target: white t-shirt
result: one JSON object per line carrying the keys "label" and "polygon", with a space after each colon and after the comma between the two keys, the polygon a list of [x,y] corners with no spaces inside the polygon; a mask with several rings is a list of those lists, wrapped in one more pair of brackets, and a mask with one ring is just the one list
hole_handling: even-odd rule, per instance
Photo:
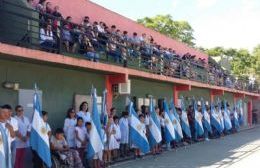
{"label": "white t-shirt", "polygon": [[91,122],[91,117],[90,112],[87,112],[79,111],[77,114],[78,117],[82,117],[84,122],[84,123],[89,122]]}
{"label": "white t-shirt", "polygon": [[75,129],[75,130],[78,134],[78,136],[81,141],[80,142],[76,137],[75,135],[76,142],[76,146],[79,148],[83,147],[81,142],[82,141],[86,140],[87,136],[87,131],[85,127],[84,126],[80,127],[77,126]]}
{"label": "white t-shirt", "polygon": [[[13,128],[14,132],[17,132],[18,130],[18,122],[16,118],[12,117],[11,118],[7,120],[7,124],[8,122]],[[16,138],[14,137],[15,138],[11,138],[12,143]]]}
{"label": "white t-shirt", "polygon": [[[31,125],[28,118],[24,116],[22,118],[17,116],[16,117],[16,118],[18,122],[18,130],[20,134],[24,137],[28,134],[26,133],[31,131]],[[16,148],[25,148],[29,147],[29,139],[25,142],[20,139],[17,136],[16,138]]]}

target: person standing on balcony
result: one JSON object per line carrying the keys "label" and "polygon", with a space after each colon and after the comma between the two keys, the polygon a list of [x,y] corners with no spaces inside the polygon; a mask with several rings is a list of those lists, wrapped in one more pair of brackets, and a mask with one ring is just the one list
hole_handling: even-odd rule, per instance
{"label": "person standing on balcony", "polygon": [[40,46],[44,49],[49,50],[47,51],[52,51],[54,48],[56,44],[53,36],[52,26],[51,24],[47,24],[45,27],[40,29]]}

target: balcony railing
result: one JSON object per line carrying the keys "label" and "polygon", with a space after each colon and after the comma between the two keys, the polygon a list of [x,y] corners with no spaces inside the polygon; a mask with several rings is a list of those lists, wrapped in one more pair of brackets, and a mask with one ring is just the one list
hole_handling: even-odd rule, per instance
{"label": "balcony railing", "polygon": [[[191,80],[209,84],[253,92],[259,93],[259,87],[257,83],[250,82],[247,80],[239,79],[225,73],[217,73],[206,64],[193,60],[186,59],[186,60],[175,54],[169,54],[164,52],[149,50],[150,48],[145,47],[145,44],[136,45],[124,39],[118,39],[118,35],[98,32],[95,28],[84,27],[84,33],[81,26],[66,21],[48,14],[40,13],[38,11],[2,0],[0,7],[1,8],[0,13],[2,17],[2,21],[0,21],[0,41],[6,43],[18,46],[62,54],[68,56],[91,60],[130,68],[171,77]],[[75,28],[71,29],[65,27],[71,24]],[[51,29],[52,34],[51,36],[47,29]],[[53,38],[48,39],[48,35]]]}

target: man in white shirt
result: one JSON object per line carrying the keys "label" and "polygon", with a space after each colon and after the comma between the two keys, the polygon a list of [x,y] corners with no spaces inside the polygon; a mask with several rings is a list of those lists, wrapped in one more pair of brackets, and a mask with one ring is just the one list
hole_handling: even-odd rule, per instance
{"label": "man in white shirt", "polygon": [[24,166],[24,161],[26,150],[29,146],[29,138],[31,129],[31,125],[29,120],[28,118],[24,116],[24,111],[22,106],[18,105],[15,109],[16,113],[16,118],[18,122],[18,134],[15,141],[16,145],[16,155],[15,164],[15,168],[23,168]]}
{"label": "man in white shirt", "polygon": [[0,166],[3,167],[7,168],[11,168],[13,167],[11,161],[11,140],[15,135],[15,133],[12,126],[8,123],[6,122],[8,117],[9,109],[10,111],[10,107],[9,105],[5,105],[1,107],[0,108],[0,145],[1,159]]}
{"label": "man in white shirt", "polygon": [[16,118],[12,117],[12,107],[10,105],[6,105],[4,106],[8,109],[7,118],[6,122],[10,124],[12,126],[14,133],[15,134],[11,135],[11,143],[10,141],[11,145],[12,161],[12,166],[14,167],[16,155],[16,152],[15,139],[18,134],[18,122]]}

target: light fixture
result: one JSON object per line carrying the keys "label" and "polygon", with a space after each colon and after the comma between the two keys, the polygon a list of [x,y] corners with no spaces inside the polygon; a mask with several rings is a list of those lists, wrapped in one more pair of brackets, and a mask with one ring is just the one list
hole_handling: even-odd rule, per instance
{"label": "light fixture", "polygon": [[13,82],[9,82],[5,81],[7,82],[3,82],[2,87],[3,85],[3,88],[15,90],[19,90],[19,83]]}

